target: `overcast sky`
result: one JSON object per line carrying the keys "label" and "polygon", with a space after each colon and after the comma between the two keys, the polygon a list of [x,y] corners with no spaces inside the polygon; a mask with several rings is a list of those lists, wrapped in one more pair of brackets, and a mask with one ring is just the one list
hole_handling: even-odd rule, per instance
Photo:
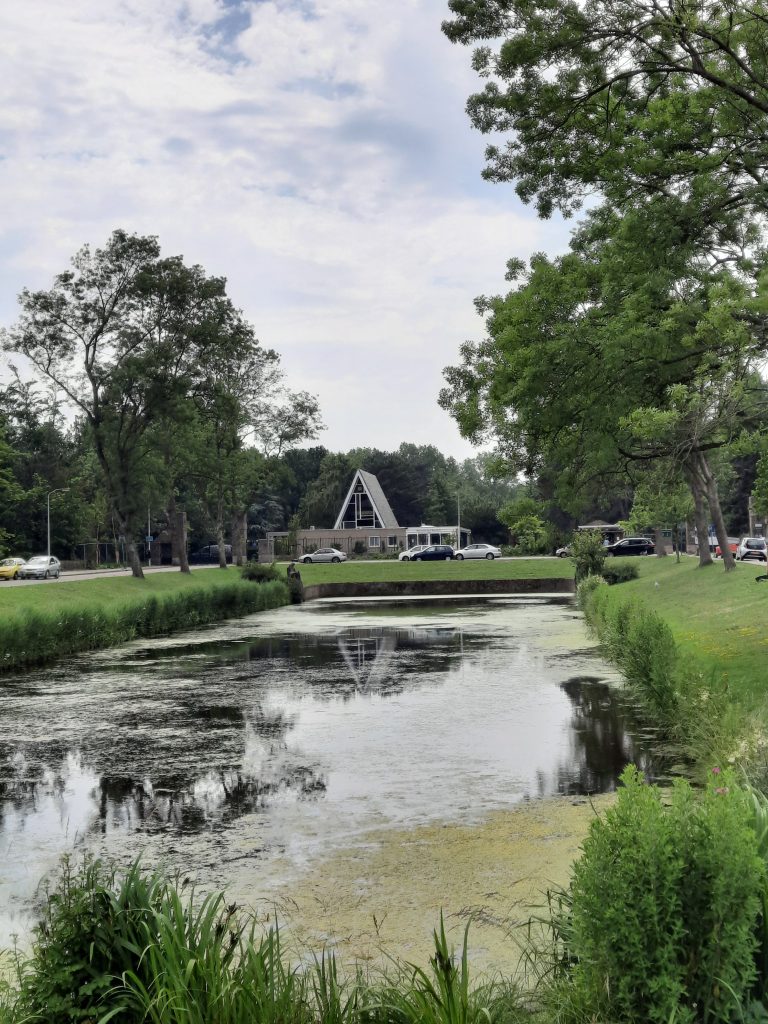
{"label": "overcast sky", "polygon": [[115,227],[159,236],[165,255],[178,254],[228,278],[230,295],[251,319],[262,342],[281,353],[289,384],[318,394],[327,428],[320,441],[336,451],[362,445],[390,449],[404,441],[431,443],[459,458],[473,453],[448,416],[435,405],[443,366],[456,360],[460,343],[483,334],[472,297],[503,291],[506,259],[565,248],[568,230],[558,222],[542,223],[517,200],[512,187],[487,184],[480,178],[485,140],[471,129],[463,107],[476,82],[468,49],[452,46],[440,33],[447,0],[85,0],[26,0],[3,5],[0,36],[3,66],[0,155],[4,215],[0,224],[0,322],[8,326],[16,316],[16,295],[23,286],[46,287],[82,243],[101,244]]}

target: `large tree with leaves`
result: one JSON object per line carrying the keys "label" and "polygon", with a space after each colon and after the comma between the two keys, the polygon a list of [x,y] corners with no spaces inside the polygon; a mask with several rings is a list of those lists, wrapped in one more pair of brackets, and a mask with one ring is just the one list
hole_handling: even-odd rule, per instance
{"label": "large tree with leaves", "polygon": [[198,390],[211,366],[228,366],[239,360],[238,339],[249,330],[227,296],[223,278],[208,277],[199,266],[187,267],[181,257],[162,258],[157,240],[117,230],[102,249],[82,248],[72,261],[72,269],[57,276],[51,289],[20,294],[21,317],[6,339],[6,348],[23,353],[42,376],[53,383],[82,417],[89,430],[111,510],[125,541],[134,576],[142,575],[135,539],[149,499],[161,484],[163,466],[151,432],[173,405]]}
{"label": "large tree with leaves", "polygon": [[768,4],[763,0],[670,0],[448,0],[454,17],[442,26],[451,41],[477,45],[473,61],[476,71],[488,80],[483,90],[469,98],[468,109],[473,122],[482,132],[503,132],[509,141],[488,147],[486,177],[497,182],[514,180],[524,201],[535,199],[543,217],[557,208],[570,213],[595,189],[624,208],[646,194],[673,196],[699,209],[702,221],[731,231],[730,215],[738,208],[767,209],[765,177],[768,165]]}
{"label": "large tree with leaves", "polygon": [[554,260],[535,256],[527,273],[520,264],[510,265],[510,275],[521,282],[509,295],[479,302],[488,315],[488,339],[462,348],[463,363],[446,371],[449,386],[441,395],[441,403],[455,415],[465,436],[475,440],[494,438],[515,467],[533,477],[543,465],[559,466],[558,497],[566,508],[577,493],[626,480],[630,466],[670,458],[686,476],[696,503],[699,533],[705,535],[710,516],[724,552],[727,548],[726,533],[708,453],[728,445],[762,422],[762,388],[754,373],[767,348],[760,285],[744,271],[739,273],[699,261],[694,241],[687,246],[648,232],[652,222],[643,210],[625,217],[600,209],[576,237],[571,253]]}

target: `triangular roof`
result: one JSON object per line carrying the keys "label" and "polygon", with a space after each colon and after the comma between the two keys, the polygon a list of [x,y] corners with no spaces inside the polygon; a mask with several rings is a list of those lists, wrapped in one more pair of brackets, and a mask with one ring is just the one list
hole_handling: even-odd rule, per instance
{"label": "triangular roof", "polygon": [[362,485],[364,491],[367,495],[376,514],[384,529],[399,528],[399,524],[375,475],[361,470],[357,470],[338,515],[334,529],[343,529],[344,516],[358,483]]}

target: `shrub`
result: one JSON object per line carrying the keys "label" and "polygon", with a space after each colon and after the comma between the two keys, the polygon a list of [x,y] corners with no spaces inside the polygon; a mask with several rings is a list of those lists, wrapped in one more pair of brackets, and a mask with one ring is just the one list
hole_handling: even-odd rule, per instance
{"label": "shrub", "polygon": [[580,531],[575,534],[570,543],[571,557],[576,566],[575,579],[577,583],[590,575],[601,575],[606,556],[606,552],[602,540],[602,536],[596,531]]}
{"label": "shrub", "polygon": [[636,565],[626,562],[620,562],[612,561],[611,564],[604,565],[601,574],[602,577],[608,584],[613,585],[638,578],[638,569]]}
{"label": "shrub", "polygon": [[586,613],[590,610],[595,598],[595,591],[607,585],[606,581],[599,575],[588,575],[578,583],[576,591],[576,600],[580,609]]}
{"label": "shrub", "polygon": [[240,577],[245,580],[261,583],[268,581],[276,580],[280,578],[279,572],[275,563],[265,564],[250,561],[241,567]]}
{"label": "shrub", "polygon": [[750,799],[729,774],[711,775],[706,791],[697,795],[685,781],[675,782],[670,803],[665,806],[657,789],[647,785],[633,766],[624,772],[616,805],[593,824],[573,873],[569,927],[566,932],[576,989],[589,1012],[604,1019],[642,1022],[729,1021],[745,999],[755,979],[756,930],[765,883],[765,867],[758,854],[756,836],[750,825]]}

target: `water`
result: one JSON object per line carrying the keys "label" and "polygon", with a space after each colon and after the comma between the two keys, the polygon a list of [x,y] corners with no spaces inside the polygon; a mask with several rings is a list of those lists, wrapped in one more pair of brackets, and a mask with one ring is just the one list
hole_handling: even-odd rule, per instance
{"label": "water", "polygon": [[276,886],[318,858],[383,827],[405,828],[431,821],[476,821],[489,812],[530,798],[609,791],[630,759],[652,771],[646,738],[634,737],[610,667],[600,659],[569,599],[500,598],[487,601],[321,602],[279,610],[161,640],[140,642],[2,680],[3,720],[0,755],[0,947],[29,930],[37,881],[54,869],[62,852],[77,848],[125,861],[141,852],[147,863],[160,863],[247,899],[266,880]]}

